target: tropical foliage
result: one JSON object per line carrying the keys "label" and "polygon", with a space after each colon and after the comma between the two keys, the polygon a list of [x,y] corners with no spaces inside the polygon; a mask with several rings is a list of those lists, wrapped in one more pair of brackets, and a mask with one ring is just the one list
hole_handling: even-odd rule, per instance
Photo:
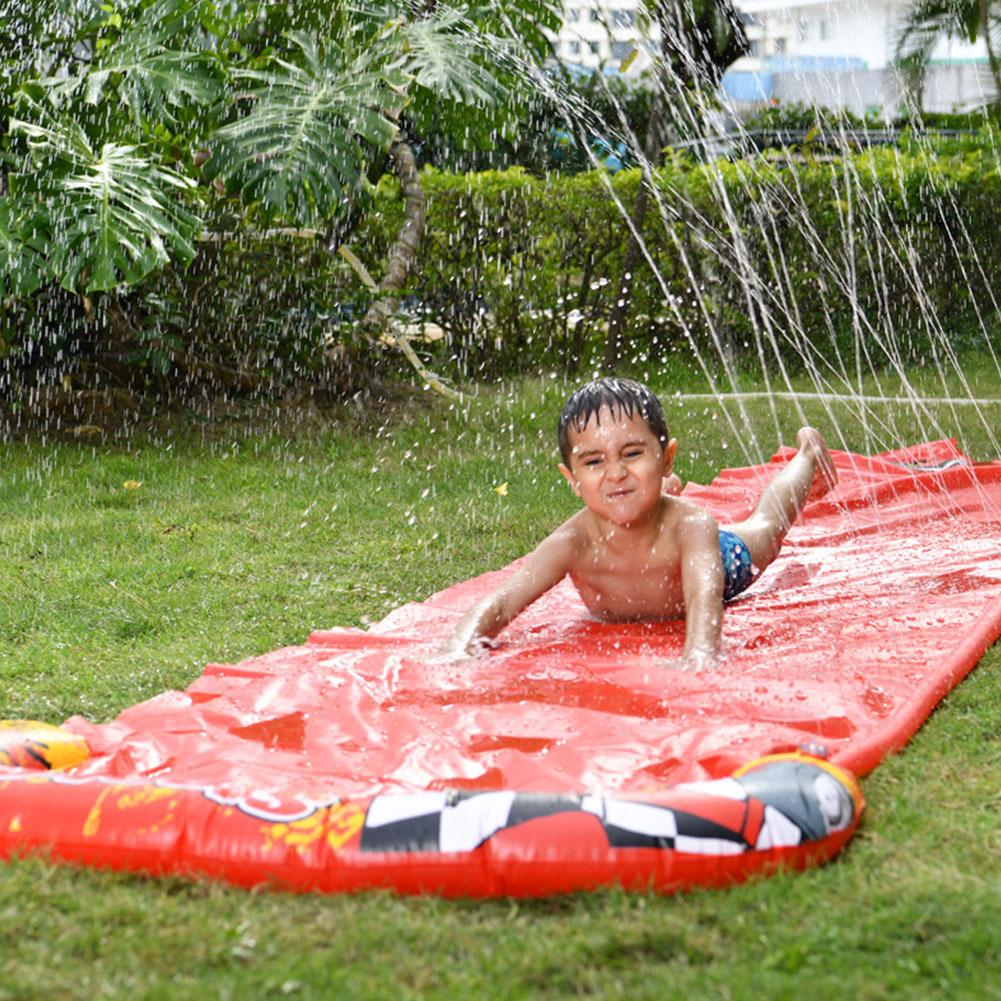
{"label": "tropical foliage", "polygon": [[916,0],[907,11],[897,44],[897,60],[916,90],[920,90],[924,70],[930,60],[933,50],[943,37],[964,39],[971,43],[984,41],[995,86],[995,103],[1001,102],[1001,65],[998,54],[1001,44],[1001,4],[996,0]]}
{"label": "tropical foliage", "polygon": [[[655,201],[640,235],[649,258],[635,274],[627,363],[643,372],[700,354],[714,365],[759,368],[762,356],[789,369],[842,370],[861,350],[865,368],[893,367],[895,358],[928,359],[963,345],[997,344],[996,289],[1001,286],[1001,186],[993,150],[995,132],[965,140],[904,139],[899,147],[852,153],[834,161],[802,155],[705,164],[677,155],[653,174]],[[476,380],[529,371],[588,372],[602,363],[626,249],[621,206],[636,198],[639,170],[536,176],[514,169],[465,175],[429,170],[421,174],[429,213],[420,267],[411,273],[401,293],[417,348],[435,371]],[[332,316],[362,314],[368,305],[353,273],[337,256],[323,258],[317,268],[304,267],[290,240],[232,243],[198,257],[187,276],[169,272],[145,290],[162,330],[169,320],[203,351],[214,341],[229,369],[251,369],[277,389],[296,367],[306,368],[309,351]],[[382,259],[404,218],[396,181],[387,176],[372,196],[372,207],[351,241],[368,260]],[[381,348],[373,369],[378,374],[395,356]]]}
{"label": "tropical foliage", "polygon": [[186,265],[194,256],[193,239],[199,219],[185,207],[182,195],[195,187],[194,182],[169,166],[147,158],[139,147],[106,140],[96,149],[84,129],[71,116],[53,114],[47,106],[25,100],[21,103],[34,120],[11,119],[11,135],[25,138],[28,150],[25,169],[9,176],[11,208],[31,206],[27,217],[22,216],[21,232],[30,227],[30,242],[37,250],[36,256],[14,264],[13,281],[23,286],[38,271],[37,255],[44,254],[46,270],[68,290],[104,291],[123,283],[132,284],[174,259]]}
{"label": "tropical foliage", "polygon": [[[498,19],[493,6],[396,2],[276,4],[263,0],[244,6],[216,0],[135,0],[122,4],[46,0],[28,10],[8,1],[1,101],[10,113],[0,225],[4,289],[25,292],[47,278],[83,295],[132,284],[169,263],[187,264],[199,234],[219,215],[242,226],[268,224],[327,227],[359,214],[400,128],[419,130],[433,108],[436,128],[477,141],[469,122],[488,106],[494,123],[518,111],[510,80],[545,53],[541,25],[554,25],[555,11],[549,0],[515,0],[508,19]],[[519,38],[506,28],[534,26]]]}
{"label": "tropical foliage", "polygon": [[[1001,286],[1001,184],[990,134],[960,150],[931,146],[928,139],[847,155],[841,160],[769,159],[701,164],[675,156],[652,176],[660,211],[650,212],[641,235],[652,264],[637,271],[628,362],[641,368],[698,352],[715,363],[759,366],[763,356],[790,369],[814,364],[830,372],[862,350],[865,370],[895,365],[897,358],[934,358],[945,341],[956,348],[966,336],[975,344],[997,336],[996,289]],[[569,177],[534,178],[520,171],[485,173],[473,178],[434,174],[425,179],[431,205],[425,261],[407,289],[453,337],[446,347],[471,375],[512,369],[587,370],[602,358],[626,249],[619,203],[630,203],[640,184],[639,170],[608,177],[595,172]],[[375,247],[386,243],[394,229],[393,198],[387,192],[366,225],[365,240]]]}

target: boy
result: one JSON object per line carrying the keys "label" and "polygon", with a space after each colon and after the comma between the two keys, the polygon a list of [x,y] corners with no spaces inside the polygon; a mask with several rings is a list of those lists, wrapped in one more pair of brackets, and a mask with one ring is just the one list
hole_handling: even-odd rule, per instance
{"label": "boy", "polygon": [[685,654],[669,666],[692,670],[710,669],[718,664],[723,604],[745,589],[778,554],[787,531],[807,501],[828,492],[838,480],[822,437],[814,428],[802,428],[797,435],[798,451],[765,488],[750,518],[721,530],[712,516],[679,496],[680,482],[672,472],[678,441],[669,437],[660,403],[647,387],[631,380],[608,378],[593,381],[574,392],[565,404],[559,421],[560,471],[586,506],[547,537],[501,587],[471,608],[456,626],[445,656],[460,658],[491,648],[491,638],[521,611],[569,574],[589,612],[610,622],[686,618]]}

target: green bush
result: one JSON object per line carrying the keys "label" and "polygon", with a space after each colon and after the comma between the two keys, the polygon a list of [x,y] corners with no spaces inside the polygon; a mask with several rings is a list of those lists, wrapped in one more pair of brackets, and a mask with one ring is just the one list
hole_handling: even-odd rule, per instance
{"label": "green bush", "polygon": [[990,105],[968,112],[946,113],[908,110],[888,118],[883,111],[867,112],[861,116],[845,108],[833,108],[796,101],[770,104],[753,112],[744,119],[743,125],[746,130],[808,130],[816,127],[824,130],[851,129],[893,129],[899,131],[953,130],[974,133],[986,128],[996,128],[1001,121],[1001,106]]}
{"label": "green bush", "polygon": [[633,159],[632,149],[645,138],[655,86],[648,73],[627,82],[621,77],[609,77],[598,70],[581,76],[557,64],[547,68],[549,94],[540,89],[528,91],[525,118],[496,133],[486,148],[467,148],[453,136],[433,129],[413,130],[415,147],[421,166],[429,165],[448,171],[468,173],[520,166],[539,176],[552,172],[573,174],[592,169],[595,157],[600,163],[613,148],[618,159],[628,165]]}
{"label": "green bush", "polygon": [[[657,171],[657,210],[649,213],[643,237],[650,260],[634,279],[631,339],[636,360],[695,348],[712,358],[797,367],[811,360],[852,358],[852,367],[880,368],[927,355],[960,330],[977,329],[983,316],[997,315],[992,296],[1001,278],[1001,183],[995,158],[979,147],[946,158],[919,144],[903,149],[882,148],[824,163],[805,157],[694,164],[676,158]],[[510,171],[463,176],[425,173],[431,223],[420,270],[409,283],[413,295],[451,332],[451,347],[466,372],[554,365],[574,370],[599,349],[617,290],[628,229],[623,213],[633,206],[639,171],[538,179]]]}
{"label": "green bush", "polygon": [[[672,352],[732,371],[731,366],[834,367],[841,372],[886,368],[951,351],[960,339],[997,335],[998,310],[993,291],[1001,285],[1001,177],[988,141],[954,145],[945,151],[916,138],[899,146],[823,160],[803,149],[701,164],[673,155],[656,173],[656,198],[643,228],[646,258],[634,279],[628,359],[636,365],[662,362]],[[279,393],[290,384],[326,380],[322,345],[337,342],[357,353],[361,338],[356,323],[370,298],[354,270],[319,237],[243,238],[202,243],[190,270],[158,273],[127,295],[98,297],[90,306],[65,292],[42,289],[25,299],[10,299],[0,325],[0,393],[15,397],[36,381],[57,384],[68,375],[89,387],[99,377],[181,396],[201,379],[237,392]],[[400,304],[411,320],[429,320],[445,331],[443,340],[414,344],[439,373],[460,380],[549,367],[572,373],[590,368],[601,355],[610,312],[616,300],[640,171],[538,176],[516,169],[459,175],[426,170],[420,175],[427,200],[428,230]],[[396,183],[384,179],[349,247],[377,279],[403,219]],[[375,346],[332,390],[353,393],[377,372],[410,372],[393,347]]]}

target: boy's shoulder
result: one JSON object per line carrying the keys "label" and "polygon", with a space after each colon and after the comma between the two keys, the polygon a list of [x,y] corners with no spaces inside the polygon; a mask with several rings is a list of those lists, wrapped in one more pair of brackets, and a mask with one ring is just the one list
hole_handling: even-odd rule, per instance
{"label": "boy's shoulder", "polygon": [[527,555],[524,570],[531,573],[553,574],[558,577],[567,572],[572,572],[589,549],[588,533],[577,512],[555,529],[539,543],[532,552]]}
{"label": "boy's shoulder", "polygon": [[718,520],[708,511],[682,498],[672,497],[667,499],[671,504],[671,511],[662,528],[662,533],[669,535],[680,544],[698,538],[705,538],[707,533],[715,532],[718,528]]}
{"label": "boy's shoulder", "polygon": [[[573,514],[539,544],[537,551],[552,556],[558,555],[572,564],[583,558],[589,557],[597,550],[603,550],[607,540],[600,520],[586,507]],[[715,527],[716,521],[710,513],[685,499],[666,495],[661,498],[659,536],[665,543]]]}
{"label": "boy's shoulder", "polygon": [[588,512],[586,508],[570,516],[539,543],[536,552],[544,552],[560,556],[572,564],[591,550],[595,541],[595,531],[588,517]]}
{"label": "boy's shoulder", "polygon": [[576,512],[560,525],[548,536],[546,541],[551,541],[555,544],[577,551],[587,547],[590,543],[593,532],[589,510],[585,508]]}
{"label": "boy's shoulder", "polygon": [[685,524],[708,524],[715,523],[715,519],[709,511],[682,497],[666,496],[663,499],[668,517],[664,521],[675,527],[679,527]]}

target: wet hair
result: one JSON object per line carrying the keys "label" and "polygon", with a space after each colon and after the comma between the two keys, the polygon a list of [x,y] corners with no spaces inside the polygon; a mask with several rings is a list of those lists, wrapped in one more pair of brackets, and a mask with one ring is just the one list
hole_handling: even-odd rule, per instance
{"label": "wet hair", "polygon": [[592,417],[600,424],[600,408],[607,407],[615,417],[622,413],[629,418],[638,413],[664,449],[669,439],[667,426],[659,400],[646,386],[634,380],[608,377],[594,380],[576,390],[565,403],[558,422],[557,434],[560,452],[565,465],[570,466],[571,450],[569,435],[571,428],[579,432],[584,429]]}

